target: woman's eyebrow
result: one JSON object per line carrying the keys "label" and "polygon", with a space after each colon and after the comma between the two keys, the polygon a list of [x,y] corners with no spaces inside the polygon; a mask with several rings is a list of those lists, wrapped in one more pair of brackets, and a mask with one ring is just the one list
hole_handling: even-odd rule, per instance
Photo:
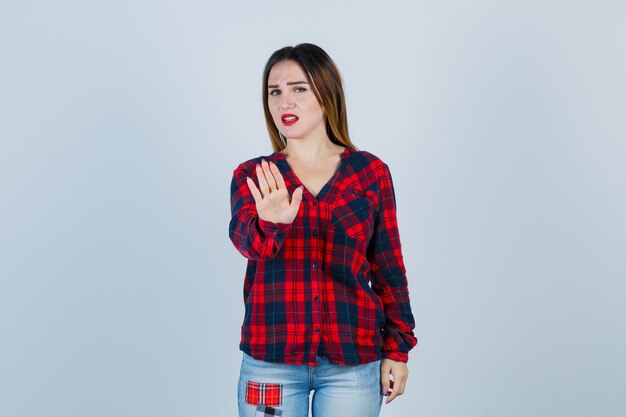
{"label": "woman's eyebrow", "polygon": [[[306,84],[308,84],[308,82],[304,81],[297,81],[295,82],[287,82],[286,85]],[[280,86],[276,85],[268,85],[268,88],[277,88]]]}

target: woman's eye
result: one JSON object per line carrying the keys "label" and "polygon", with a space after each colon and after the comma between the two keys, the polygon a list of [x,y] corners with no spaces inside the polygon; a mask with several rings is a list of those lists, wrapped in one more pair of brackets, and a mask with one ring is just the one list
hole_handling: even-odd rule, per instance
{"label": "woman's eye", "polygon": [[303,92],[306,91],[306,88],[302,87],[297,87],[296,86],[295,91],[299,92]]}
{"label": "woman's eye", "polygon": [[278,90],[272,90],[271,92],[270,90],[270,95],[273,96],[274,96],[278,95],[280,91]]}

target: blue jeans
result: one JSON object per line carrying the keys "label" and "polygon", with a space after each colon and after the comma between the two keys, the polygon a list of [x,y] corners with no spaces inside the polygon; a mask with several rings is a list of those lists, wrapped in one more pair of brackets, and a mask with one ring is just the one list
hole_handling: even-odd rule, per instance
{"label": "blue jeans", "polygon": [[314,390],[312,402],[312,417],[379,417],[382,401],[380,381],[380,360],[355,366],[332,364],[326,356],[318,357],[316,366],[273,363],[257,360],[243,352],[243,357],[238,385],[238,408],[240,417],[261,417],[274,415],[285,417],[309,417],[309,393]]}

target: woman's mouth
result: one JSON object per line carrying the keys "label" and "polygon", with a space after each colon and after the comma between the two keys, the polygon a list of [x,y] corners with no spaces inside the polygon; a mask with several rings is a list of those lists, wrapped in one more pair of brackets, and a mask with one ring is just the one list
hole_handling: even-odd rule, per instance
{"label": "woman's mouth", "polygon": [[296,115],[290,114],[284,114],[281,116],[281,120],[284,125],[288,126],[292,125],[298,121],[299,119]]}

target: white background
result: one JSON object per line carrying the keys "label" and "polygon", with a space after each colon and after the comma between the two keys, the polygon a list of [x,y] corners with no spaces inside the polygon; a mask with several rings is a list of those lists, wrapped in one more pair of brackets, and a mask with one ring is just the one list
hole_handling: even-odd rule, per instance
{"label": "white background", "polygon": [[205,1],[0,1],[0,415],[15,417],[177,417],[236,416],[236,382],[242,357],[238,347],[243,308],[242,294],[245,260],[228,240],[230,178],[238,162],[272,152],[261,112],[261,72],[272,51],[301,42],[317,43],[334,58],[345,80],[351,137],[358,148],[374,153],[390,166],[394,180],[401,236],[419,342],[409,359],[410,377],[405,395],[383,408],[382,416],[481,417],[623,416],[626,367],[626,143],[626,7],[620,1],[323,1],[307,2],[261,1],[212,3]]}

